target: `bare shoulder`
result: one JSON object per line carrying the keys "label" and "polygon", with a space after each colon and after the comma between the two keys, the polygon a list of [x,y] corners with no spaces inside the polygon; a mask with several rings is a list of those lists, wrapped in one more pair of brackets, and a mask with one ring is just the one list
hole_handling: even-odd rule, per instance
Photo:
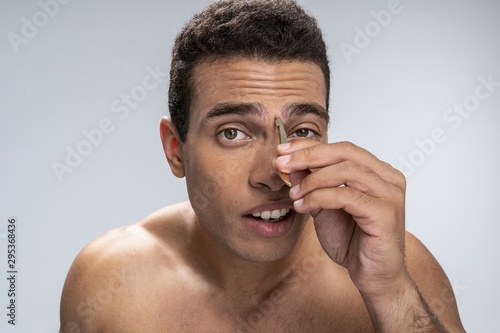
{"label": "bare shoulder", "polygon": [[440,320],[450,331],[457,332],[463,332],[464,330],[461,323],[457,306],[453,290],[450,282],[443,269],[436,259],[420,240],[407,231],[406,236],[406,254],[407,268],[412,278],[416,284],[423,298]]}
{"label": "bare shoulder", "polygon": [[[76,332],[99,331],[104,330],[103,325],[111,318],[116,317],[118,308],[126,306],[131,311],[143,297],[133,297],[141,294],[141,288],[145,283],[145,277],[152,275],[156,277],[161,270],[168,271],[169,267],[173,267],[177,258],[178,245],[175,240],[183,239],[182,235],[189,232],[188,228],[183,219],[186,213],[186,206],[182,204],[165,208],[154,213],[139,223],[110,231],[96,239],[83,248],[74,261],[68,273],[62,294],[61,305],[61,332]],[[128,299],[134,299],[134,304],[126,304]]]}

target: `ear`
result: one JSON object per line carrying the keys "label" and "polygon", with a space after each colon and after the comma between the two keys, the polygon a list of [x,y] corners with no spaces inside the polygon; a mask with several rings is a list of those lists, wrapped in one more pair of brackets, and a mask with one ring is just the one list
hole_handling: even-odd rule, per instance
{"label": "ear", "polygon": [[171,120],[166,117],[162,117],[160,124],[160,133],[163,149],[173,174],[177,177],[181,178],[185,176],[184,165],[183,166],[182,146],[177,131],[171,121]]}

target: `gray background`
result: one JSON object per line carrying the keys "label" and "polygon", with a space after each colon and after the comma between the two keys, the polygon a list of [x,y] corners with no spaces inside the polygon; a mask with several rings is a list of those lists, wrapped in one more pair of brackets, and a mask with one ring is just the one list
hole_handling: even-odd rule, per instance
{"label": "gray background", "polygon": [[[152,91],[141,88],[150,68],[167,72],[173,38],[184,22],[208,1],[70,1],[44,17],[42,4],[51,2],[1,0],[0,5],[0,96],[1,100],[0,141],[0,257],[1,277],[6,273],[6,227],[8,217],[18,217],[18,326],[7,325],[4,310],[0,311],[0,331],[5,332],[53,332],[57,331],[60,294],[70,263],[84,245],[107,230],[136,222],[160,207],[186,199],[185,183],[171,175],[160,145],[158,125],[161,116],[167,114],[166,78]],[[464,324],[470,332],[497,332],[500,271],[497,257],[500,253],[498,208],[500,204],[500,155],[500,87],[479,103],[466,119],[444,119],[455,104],[471,103],[481,76],[500,83],[500,1],[400,0],[397,13],[378,31],[373,11],[388,10],[391,1],[340,1],[298,0],[318,18],[328,44],[333,72],[330,141],[350,140],[398,167],[402,158],[415,164],[411,173],[406,165],[408,180],[407,203],[407,229],[417,235],[438,258],[454,286]],[[109,119],[113,128],[72,171],[58,178],[53,168],[53,162],[65,163],[67,149],[85,148],[83,131],[97,128],[103,119]],[[342,50],[342,45],[355,45],[357,32],[366,28],[373,37],[349,59]],[[122,94],[133,94],[140,100],[127,116],[116,112]],[[22,36],[27,21],[38,20],[38,32],[24,31],[29,37],[15,49],[9,39],[12,33]],[[432,148],[427,141],[437,127],[446,138]],[[0,279],[0,308],[5,310],[7,284],[5,278]],[[426,149],[419,148],[416,142],[427,142]]]}

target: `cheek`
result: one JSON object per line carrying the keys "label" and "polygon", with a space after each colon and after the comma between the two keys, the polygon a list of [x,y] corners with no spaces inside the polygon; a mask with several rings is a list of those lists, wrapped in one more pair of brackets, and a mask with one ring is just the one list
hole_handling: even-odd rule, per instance
{"label": "cheek", "polygon": [[224,214],[242,210],[240,206],[248,204],[248,190],[250,178],[254,168],[272,155],[274,147],[266,149],[261,145],[254,144],[236,149],[224,149],[213,145],[207,144],[202,146],[191,147],[190,153],[185,155],[185,164],[187,188],[193,208],[202,214],[201,210],[206,209]]}
{"label": "cheek", "polygon": [[218,150],[211,147],[203,150],[206,152],[199,152],[195,154],[191,154],[186,162],[186,178],[191,178],[191,185],[197,187],[201,184],[206,187],[220,191],[233,188],[240,188],[248,181],[249,171],[249,167],[255,157],[253,149],[241,150],[225,151],[221,153],[215,152]]}
{"label": "cheek", "polygon": [[242,178],[241,165],[236,159],[225,159],[219,156],[215,156],[212,154],[201,154],[196,157],[192,156],[185,161],[186,171],[186,179],[189,196],[194,209],[199,210],[210,208],[209,210],[222,209],[226,210],[233,205],[236,200],[236,195],[246,179]]}

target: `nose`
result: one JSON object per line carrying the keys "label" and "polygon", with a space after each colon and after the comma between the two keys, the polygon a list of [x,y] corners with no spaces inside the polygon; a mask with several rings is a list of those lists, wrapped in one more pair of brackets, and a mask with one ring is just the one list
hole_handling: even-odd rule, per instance
{"label": "nose", "polygon": [[268,190],[269,191],[279,191],[286,185],[279,175],[279,173],[273,166],[273,161],[277,156],[277,146],[279,142],[279,139],[276,131],[272,131],[273,134],[267,139],[265,144],[261,146],[255,154],[255,156],[249,178],[250,185],[255,188]]}

